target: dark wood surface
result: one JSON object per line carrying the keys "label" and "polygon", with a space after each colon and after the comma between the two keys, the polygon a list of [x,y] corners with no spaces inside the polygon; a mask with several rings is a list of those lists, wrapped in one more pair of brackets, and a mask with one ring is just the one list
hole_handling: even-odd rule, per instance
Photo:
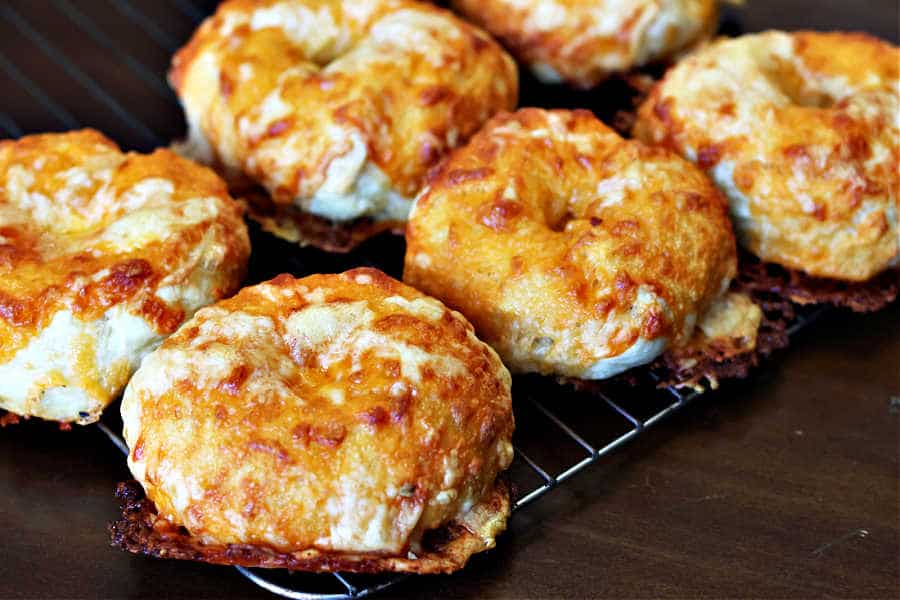
{"label": "dark wood surface", "polygon": [[[462,573],[446,577],[410,578],[384,597],[792,597],[898,597],[900,588],[900,305],[871,316],[832,312],[797,336],[791,348],[775,357],[750,380],[709,395],[519,513],[493,552],[477,558]],[[31,423],[0,430],[0,598],[73,597],[264,598],[268,596],[229,568],[134,557],[108,547],[105,523],[115,517],[114,484],[129,475],[121,457],[96,427],[60,432],[48,424]],[[103,82],[108,94],[160,137],[177,136],[182,125],[172,99],[122,66],[122,57],[91,41],[46,0],[7,2],[89,77]],[[5,56],[78,121],[99,126],[128,147],[148,148],[154,143],[47,58],[28,36],[10,26],[8,15],[0,15],[0,67]],[[897,9],[895,1],[753,1],[728,24],[754,30],[773,26],[865,29],[896,41]],[[155,41],[115,6],[119,1],[72,2],[152,72],[165,69],[167,37],[179,44],[191,29],[173,2],[132,2],[161,27]],[[25,132],[66,128],[65,117],[54,116],[4,68],[0,69],[1,110]],[[296,256],[290,270],[298,271],[327,258],[314,252]],[[256,255],[257,274],[280,269]],[[355,258],[329,261],[329,269]],[[561,395],[558,402],[587,401]]]}

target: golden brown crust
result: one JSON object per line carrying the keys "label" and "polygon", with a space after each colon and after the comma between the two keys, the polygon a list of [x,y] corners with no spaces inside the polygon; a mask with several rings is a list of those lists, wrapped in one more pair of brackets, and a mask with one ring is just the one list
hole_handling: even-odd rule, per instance
{"label": "golden brown crust", "polygon": [[[622,139],[586,111],[549,111],[526,109],[498,116],[443,165],[416,202],[408,227],[404,280],[446,301],[473,321],[480,335],[495,347],[511,369],[592,378],[607,367],[602,361],[654,348],[657,354],[669,343],[685,343],[701,313],[726,288],[736,269],[736,252],[723,198],[701,172],[671,153]],[[643,363],[655,356],[647,352]]]}
{"label": "golden brown crust", "polygon": [[493,537],[505,528],[505,523],[510,511],[509,489],[506,483],[499,479],[487,498],[472,510],[478,516],[466,522],[454,521],[425,534],[422,548],[414,557],[332,552],[313,550],[290,553],[262,545],[239,544],[209,545],[159,517],[151,500],[147,499],[139,483],[132,481],[119,484],[116,494],[121,503],[122,517],[110,524],[111,544],[133,553],[162,558],[198,561],[217,564],[267,568],[282,568],[294,571],[376,573],[389,571],[423,574],[449,573],[461,569],[472,555],[493,548]]}
{"label": "golden brown crust", "polygon": [[289,553],[312,550],[405,556],[408,549],[415,553],[423,532],[468,514],[494,484],[497,474],[511,462],[513,425],[509,374],[493,351],[475,338],[471,325],[439,303],[374,269],[355,269],[340,275],[315,275],[299,280],[287,275],[245,289],[232,298],[202,310],[144,361],[122,398],[124,436],[130,448],[129,467],[168,522],[183,526],[207,544],[263,544]]}
{"label": "golden brown crust", "polygon": [[900,49],[864,34],[772,31],[719,41],[701,49],[671,69],[641,108],[635,133],[638,138],[673,148],[708,171],[730,198],[735,226],[742,244],[763,260],[806,272],[809,276],[862,282],[887,269],[900,255],[898,217],[900,142],[900,77]]}
{"label": "golden brown crust", "polygon": [[379,0],[362,4],[351,0],[232,0],[222,3],[174,59],[170,79],[185,107],[194,139],[186,148],[200,159],[219,164],[232,183],[246,177],[268,189],[276,209],[292,206],[340,222],[368,216],[377,220],[405,220],[410,200],[420,188],[429,169],[477,130],[494,112],[515,106],[518,80],[513,62],[488,35],[443,10],[424,3],[407,0]]}
{"label": "golden brown crust", "polygon": [[581,88],[593,87],[611,74],[626,72],[636,67],[667,58],[708,37],[716,28],[718,21],[717,0],[529,0],[452,0],[453,7],[497,37],[517,58],[531,68],[539,78],[548,83],[563,81]]}
{"label": "golden brown crust", "polygon": [[[70,415],[62,420],[95,420],[99,409],[120,392],[133,368],[115,362],[106,372],[95,355],[96,335],[76,328],[109,317],[111,327],[127,327],[112,320],[110,311],[118,307],[147,324],[155,335],[169,335],[205,297],[207,302],[232,294],[243,277],[250,248],[240,206],[230,198],[224,182],[211,171],[162,149],[147,155],[121,152],[115,144],[93,129],[75,132],[27,136],[16,141],[0,141],[0,366],[11,361],[47,330],[52,321],[63,313],[72,317],[71,336],[85,336],[84,344],[77,349],[77,368],[71,376],[61,367],[51,365],[39,381],[22,381],[6,400],[26,414],[54,418],[43,412],[39,397],[52,386],[76,386],[96,402],[84,415]],[[0,400],[13,384],[7,380],[7,390],[0,390]],[[56,343],[74,343],[78,340],[65,339]]]}

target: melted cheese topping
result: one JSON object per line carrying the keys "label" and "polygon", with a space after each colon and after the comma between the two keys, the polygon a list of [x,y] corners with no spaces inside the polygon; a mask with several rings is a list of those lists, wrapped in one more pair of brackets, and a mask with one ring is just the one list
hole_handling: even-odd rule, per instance
{"label": "melted cheese topping", "polygon": [[[698,324],[693,336],[686,344],[673,348],[667,358],[674,361],[680,369],[688,370],[697,367],[698,361],[714,356],[721,361],[751,352],[756,348],[759,331],[764,316],[761,308],[745,293],[730,292],[713,302]],[[705,378],[711,388],[716,389],[719,384],[714,368],[708,372],[700,374],[695,379],[679,383],[703,392],[700,380]]]}
{"label": "melted cheese topping", "polygon": [[698,334],[702,334],[706,340],[714,344],[718,341],[741,340],[740,346],[747,351],[755,348],[757,335],[763,317],[762,310],[747,294],[730,292],[713,303],[698,324]]}
{"label": "melted cheese topping", "polygon": [[348,221],[365,217],[380,221],[404,221],[428,170],[497,111],[513,108],[518,93],[515,64],[488,35],[433,6],[405,0],[351,1],[269,0],[254,2],[232,0],[221,4],[174,60],[171,80],[183,102],[191,128],[190,143],[182,147],[199,159],[216,164],[234,181],[244,175],[268,189],[277,207],[291,206],[334,221]]}
{"label": "melted cheese topping", "polygon": [[233,292],[243,273],[250,247],[238,207],[228,196],[223,182],[213,173],[163,150],[148,156],[122,153],[112,142],[95,132],[87,130],[73,133],[30,136],[14,142],[0,142],[0,382],[0,406],[14,413],[62,421],[91,422],[121,391],[142,357],[198,308]]}
{"label": "melted cheese topping", "polygon": [[406,280],[464,313],[513,370],[556,374],[587,379],[602,379],[653,359],[671,344],[684,343],[691,335],[698,315],[726,290],[736,270],[736,252],[724,198],[698,169],[671,153],[622,139],[587,112],[525,110],[493,119],[470,143],[447,161],[416,201],[407,229]]}
{"label": "melted cheese topping", "polygon": [[714,31],[718,21],[717,1],[712,0],[543,0],[452,0],[452,5],[463,14],[495,35],[545,83],[566,82],[582,88],[592,87],[613,73],[620,73],[673,55],[707,37]]}
{"label": "melted cheese topping", "polygon": [[493,489],[496,475],[512,461],[510,377],[495,353],[476,338],[471,327],[460,314],[373,269],[359,269],[340,275],[318,275],[298,280],[286,275],[241,291],[236,297],[200,311],[144,361],[124,394],[122,410],[130,467],[163,517],[209,542],[261,544],[292,552],[313,548],[325,551],[388,553],[401,556],[416,548],[424,532],[464,516]]}
{"label": "melted cheese topping", "polygon": [[900,49],[862,34],[768,32],[718,42],[695,53],[670,70],[640,111],[635,135],[646,141],[667,145],[707,170],[731,201],[731,211],[741,243],[760,258],[820,277],[862,282],[896,263],[900,254],[900,228],[898,224],[900,134]]}

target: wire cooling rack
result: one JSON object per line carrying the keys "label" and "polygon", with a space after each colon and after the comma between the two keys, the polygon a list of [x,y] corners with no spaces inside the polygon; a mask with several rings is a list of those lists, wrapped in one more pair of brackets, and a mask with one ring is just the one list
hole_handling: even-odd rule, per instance
{"label": "wire cooling rack", "polygon": [[[29,133],[93,126],[106,132],[128,149],[149,150],[181,135],[184,126],[176,98],[165,83],[165,74],[171,55],[215,5],[215,0],[105,0],[101,2],[6,0],[0,5],[0,72],[6,76],[4,105],[0,115],[0,134],[13,139]],[[529,505],[697,398],[699,393],[671,388],[611,386],[603,391],[578,394],[542,378],[518,378],[514,384],[514,404],[517,426],[514,442],[516,457],[508,473],[515,489],[513,513]],[[249,282],[260,281],[284,270],[295,274],[336,271],[364,263],[398,276],[403,242],[389,241],[341,257],[307,249],[301,257],[295,249],[263,237],[254,241]],[[411,576],[315,575],[237,568],[250,581],[271,592],[288,598],[317,600],[361,598],[380,592]],[[535,88],[522,90],[527,103],[548,106],[568,102],[557,93],[549,94]],[[128,454],[111,415],[97,425],[121,451]],[[608,118],[617,106],[602,103],[580,95],[577,102]],[[821,313],[802,310],[788,332],[793,334]]]}

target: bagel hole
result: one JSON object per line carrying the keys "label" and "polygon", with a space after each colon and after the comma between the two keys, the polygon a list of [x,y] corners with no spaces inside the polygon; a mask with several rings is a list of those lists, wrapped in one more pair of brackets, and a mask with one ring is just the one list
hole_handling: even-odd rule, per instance
{"label": "bagel hole", "polygon": [[773,87],[777,89],[786,96],[792,105],[811,108],[828,108],[836,103],[836,99],[824,91],[813,86],[809,80],[803,76],[793,63],[774,57],[771,62],[764,67],[764,74]]}

